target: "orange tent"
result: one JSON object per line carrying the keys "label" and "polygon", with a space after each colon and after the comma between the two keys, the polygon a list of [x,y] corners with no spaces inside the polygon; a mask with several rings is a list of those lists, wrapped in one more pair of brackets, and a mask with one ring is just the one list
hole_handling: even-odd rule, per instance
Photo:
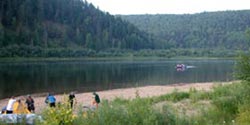
{"label": "orange tent", "polygon": [[25,104],[20,101],[16,101],[13,105],[13,114],[29,114],[30,112],[25,105]]}

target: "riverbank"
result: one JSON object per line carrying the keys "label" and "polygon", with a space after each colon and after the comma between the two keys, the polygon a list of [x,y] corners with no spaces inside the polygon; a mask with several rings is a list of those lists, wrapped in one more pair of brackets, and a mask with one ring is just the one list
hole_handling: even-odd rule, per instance
{"label": "riverbank", "polygon": [[[158,96],[166,94],[171,93],[174,91],[179,91],[181,92],[190,90],[190,88],[194,88],[197,90],[211,91],[214,86],[214,85],[223,84],[229,84],[233,82],[217,83],[207,82],[209,83],[187,83],[189,84],[184,83],[168,85],[160,86],[147,86],[134,88],[116,89],[111,90],[99,91],[97,92],[99,95],[101,99],[110,100],[112,100],[118,97],[121,98],[128,99],[132,99],[136,97],[138,95],[143,98],[148,97]],[[81,105],[85,106],[86,105],[91,105],[92,95],[93,94],[89,92],[87,93],[77,93],[75,94],[77,102],[77,108]],[[36,109],[36,113],[41,113],[42,109],[46,107],[46,106],[45,102],[44,104],[45,96],[34,96],[34,98]],[[62,101],[64,97],[69,95],[63,94],[59,94],[61,95],[55,95],[57,102],[58,102]],[[3,99],[1,100],[0,101],[0,107],[2,107],[6,105],[8,101],[8,99]],[[23,99],[26,97],[24,96],[19,96],[21,97],[16,97],[19,98]]]}

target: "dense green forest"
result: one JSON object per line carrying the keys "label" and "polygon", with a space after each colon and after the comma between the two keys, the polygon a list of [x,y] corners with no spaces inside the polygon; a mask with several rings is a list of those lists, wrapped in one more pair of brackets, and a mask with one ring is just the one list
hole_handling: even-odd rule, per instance
{"label": "dense green forest", "polygon": [[107,12],[103,12],[90,3],[85,0],[0,0],[0,57],[81,57],[134,56],[152,56],[169,57],[180,56],[232,57],[236,56],[238,51],[244,50],[248,50],[248,41],[245,35],[246,31],[250,32],[249,28],[250,22],[250,11],[232,11],[178,15],[130,15],[126,16],[116,15],[111,15]]}
{"label": "dense green forest", "polygon": [[228,50],[247,50],[249,47],[246,37],[245,32],[250,26],[250,20],[249,16],[250,14],[250,10],[242,10],[240,11],[232,11],[210,12],[206,12],[194,14],[172,15],[165,14],[147,15],[119,15],[123,19],[132,23],[142,30],[152,34],[161,39],[162,45],[171,45],[164,48],[199,48],[209,49]]}
{"label": "dense green forest", "polygon": [[[81,0],[0,0],[0,48],[1,46],[0,55],[2,57],[25,56],[80,56],[91,55],[91,53],[102,50],[117,49],[129,49],[133,50],[146,49],[151,49],[155,46],[152,37],[146,33],[139,30],[133,25],[125,21],[120,18],[101,11],[92,4]],[[65,53],[63,54],[57,54],[59,53]]]}

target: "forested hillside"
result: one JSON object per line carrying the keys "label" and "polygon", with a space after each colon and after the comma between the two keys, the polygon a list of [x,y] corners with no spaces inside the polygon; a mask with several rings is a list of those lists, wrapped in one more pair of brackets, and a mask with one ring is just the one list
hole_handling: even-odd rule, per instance
{"label": "forested hillside", "polygon": [[237,50],[247,50],[249,47],[249,43],[245,33],[247,30],[250,34],[250,10],[217,12],[179,15],[132,15],[124,16],[118,15],[114,16],[100,10],[90,3],[82,0],[0,0],[0,57],[68,57],[105,56],[159,56],[163,57],[184,56],[215,56],[220,57],[231,56],[235,56]]}
{"label": "forested hillside", "polygon": [[78,0],[0,0],[0,57],[13,57],[17,56],[38,57],[42,56],[46,57],[57,56],[85,56],[97,51],[113,49],[132,49],[130,50],[149,49],[154,48],[154,44],[151,36],[146,33],[139,30],[134,26],[118,17],[113,16],[108,13],[103,12],[86,1]]}
{"label": "forested hillside", "polygon": [[177,48],[197,48],[214,49],[245,50],[249,48],[246,37],[245,32],[250,26],[250,10],[244,10],[240,11],[231,11],[211,12],[207,12],[195,14],[173,15],[127,15],[120,16],[124,19],[134,24],[142,30],[153,34],[159,38],[162,39],[163,43],[166,43],[172,47]]}

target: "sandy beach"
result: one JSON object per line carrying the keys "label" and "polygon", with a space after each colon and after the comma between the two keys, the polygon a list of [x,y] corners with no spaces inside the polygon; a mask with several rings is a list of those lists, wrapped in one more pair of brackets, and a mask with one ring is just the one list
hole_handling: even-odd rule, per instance
{"label": "sandy beach", "polygon": [[[101,99],[111,100],[116,98],[116,97],[128,99],[132,99],[136,97],[136,93],[138,93],[140,97],[150,97],[157,96],[165,94],[170,93],[176,90],[179,91],[189,91],[190,88],[194,88],[198,90],[210,91],[214,85],[219,84],[221,83],[215,83],[209,82],[207,83],[187,83],[189,84],[182,83],[169,85],[157,86],[148,86],[133,88],[117,89],[101,91],[97,91]],[[77,93],[75,94],[77,102],[77,105],[91,105],[92,95],[93,94],[89,92],[87,93]],[[45,96],[34,96],[35,105],[36,109],[36,113],[40,113],[43,108],[47,106],[46,105],[44,101],[45,100]],[[65,96],[69,97],[66,95],[60,94],[62,95],[55,95],[57,102],[58,102],[62,101]],[[3,99],[1,100],[0,101],[0,107],[2,107],[6,105],[8,101],[8,99]],[[25,96],[21,96],[19,97],[15,97],[18,98],[25,98]]]}

